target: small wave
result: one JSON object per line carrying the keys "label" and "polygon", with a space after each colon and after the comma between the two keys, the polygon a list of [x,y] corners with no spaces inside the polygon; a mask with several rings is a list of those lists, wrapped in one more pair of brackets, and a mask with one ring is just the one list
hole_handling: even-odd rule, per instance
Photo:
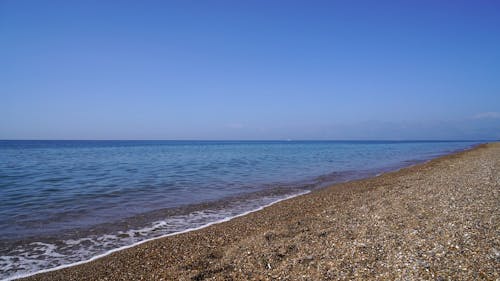
{"label": "small wave", "polygon": [[192,212],[188,214],[169,217],[163,220],[156,221],[144,227],[117,232],[112,234],[96,235],[75,239],[71,239],[49,242],[36,241],[14,247],[0,256],[0,278],[7,280],[12,280],[37,274],[73,266],[91,261],[121,250],[128,248],[156,239],[200,229],[260,210],[278,202],[310,192],[302,191],[293,194],[278,196],[270,196],[256,199],[241,205],[241,202],[234,203],[221,210],[213,210],[209,209]]}

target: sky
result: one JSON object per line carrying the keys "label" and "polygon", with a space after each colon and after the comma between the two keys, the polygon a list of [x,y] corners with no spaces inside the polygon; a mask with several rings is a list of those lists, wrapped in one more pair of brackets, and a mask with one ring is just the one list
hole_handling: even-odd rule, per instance
{"label": "sky", "polygon": [[262,139],[500,139],[500,1],[256,1],[50,1],[0,0],[0,139]]}

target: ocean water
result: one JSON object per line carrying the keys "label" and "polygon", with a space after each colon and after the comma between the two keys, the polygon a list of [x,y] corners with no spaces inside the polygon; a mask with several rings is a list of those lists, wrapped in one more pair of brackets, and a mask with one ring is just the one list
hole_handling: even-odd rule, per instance
{"label": "ocean water", "polygon": [[150,239],[201,227],[255,210],[280,200],[337,182],[366,177],[396,169],[452,152],[469,148],[478,142],[316,141],[0,141],[0,279],[9,279],[80,262]]}

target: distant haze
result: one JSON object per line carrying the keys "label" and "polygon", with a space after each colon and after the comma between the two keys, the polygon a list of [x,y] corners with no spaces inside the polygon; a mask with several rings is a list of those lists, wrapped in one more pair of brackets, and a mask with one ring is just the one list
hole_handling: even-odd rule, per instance
{"label": "distant haze", "polygon": [[2,0],[0,4],[0,139],[341,139],[500,139],[500,1],[13,1]]}

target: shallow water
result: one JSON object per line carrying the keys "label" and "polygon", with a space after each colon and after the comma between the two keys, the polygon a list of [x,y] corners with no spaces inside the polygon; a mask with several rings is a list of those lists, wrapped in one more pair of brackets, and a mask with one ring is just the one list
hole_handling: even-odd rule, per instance
{"label": "shallow water", "polygon": [[476,142],[417,142],[323,141],[54,141],[0,141],[0,279],[32,273],[37,271],[86,260],[114,249],[149,239],[226,219],[255,209],[281,199],[332,183],[373,175],[472,146]]}

